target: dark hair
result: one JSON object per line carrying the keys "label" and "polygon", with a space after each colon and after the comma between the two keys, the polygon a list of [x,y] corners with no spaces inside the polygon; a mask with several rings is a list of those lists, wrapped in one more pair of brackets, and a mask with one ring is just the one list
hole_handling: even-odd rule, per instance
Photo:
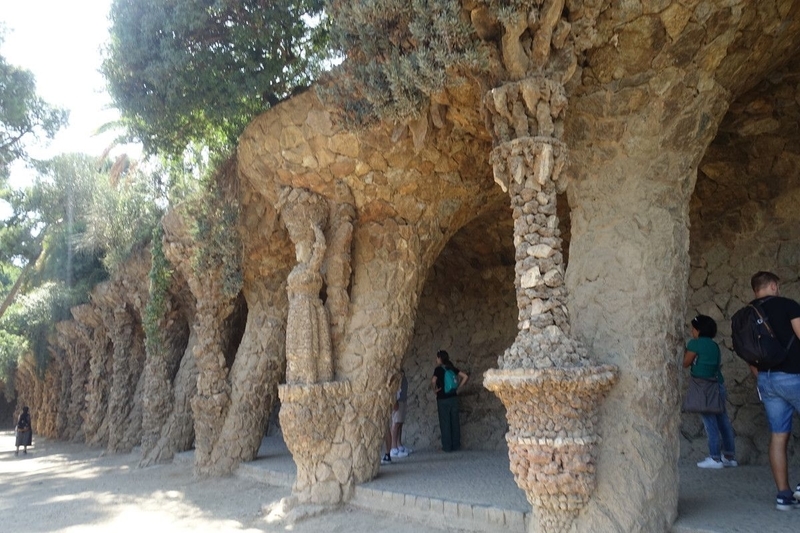
{"label": "dark hair", "polygon": [[436,355],[442,362],[445,366],[452,366],[452,364],[450,360],[448,352],[444,350],[439,350]]}
{"label": "dark hair", "polygon": [[699,337],[704,337],[713,338],[717,332],[717,325],[714,319],[709,316],[703,315],[697,315],[691,322],[691,324],[698,332]]}
{"label": "dark hair", "polygon": [[780,280],[778,276],[771,272],[765,271],[759,271],[751,277],[751,286],[753,291],[756,292],[773,282],[778,284]]}

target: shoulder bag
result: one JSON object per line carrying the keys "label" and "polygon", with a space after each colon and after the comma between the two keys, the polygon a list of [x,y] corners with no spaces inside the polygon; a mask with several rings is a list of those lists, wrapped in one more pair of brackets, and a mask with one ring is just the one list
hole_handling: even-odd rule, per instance
{"label": "shoulder bag", "polygon": [[716,380],[711,380],[695,377],[690,377],[686,396],[682,408],[683,412],[707,414],[721,414],[724,410],[724,402],[720,390],[719,382]]}

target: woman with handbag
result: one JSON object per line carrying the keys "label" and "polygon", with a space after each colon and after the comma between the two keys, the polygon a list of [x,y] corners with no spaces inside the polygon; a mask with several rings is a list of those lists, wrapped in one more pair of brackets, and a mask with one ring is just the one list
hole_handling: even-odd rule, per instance
{"label": "woman with handbag", "polygon": [[16,426],[16,441],[15,439],[16,448],[15,455],[19,455],[19,447],[23,445],[23,454],[27,454],[27,447],[32,445],[32,433],[31,420],[28,407],[24,405],[22,412],[19,417]]}
{"label": "woman with handbag", "polygon": [[[713,318],[705,315],[698,315],[691,322],[691,333],[693,338],[688,342],[683,361],[683,368],[691,367],[690,374],[695,382],[716,381],[721,405],[721,412],[700,412],[708,438],[709,457],[697,463],[697,467],[716,469],[739,466],[735,459],[735,441],[734,432],[725,407],[726,391],[721,370],[721,359],[719,347],[713,339],[717,332],[717,325]],[[711,411],[718,411],[717,407]]]}

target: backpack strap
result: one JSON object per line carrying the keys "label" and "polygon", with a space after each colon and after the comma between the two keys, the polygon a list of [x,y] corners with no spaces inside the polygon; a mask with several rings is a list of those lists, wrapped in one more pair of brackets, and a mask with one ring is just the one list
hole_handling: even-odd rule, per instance
{"label": "backpack strap", "polygon": [[[777,340],[778,339],[769,323],[761,306],[761,304],[773,298],[773,296],[770,296],[763,298],[761,302],[756,303],[756,299],[748,305],[754,309],[759,317],[759,322],[764,325],[770,335]],[[793,331],[789,341],[784,349],[788,352],[796,337]]]}

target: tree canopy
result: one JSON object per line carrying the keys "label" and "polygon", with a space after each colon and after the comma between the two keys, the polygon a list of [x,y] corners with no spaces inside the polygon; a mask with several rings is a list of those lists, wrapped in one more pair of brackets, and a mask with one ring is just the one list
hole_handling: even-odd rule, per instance
{"label": "tree canopy", "polygon": [[190,142],[216,148],[232,146],[247,123],[271,104],[312,81],[326,57],[327,30],[322,18],[323,0],[114,0],[111,12],[110,40],[102,67],[112,98],[133,138],[142,142],[148,152],[179,156]]}
{"label": "tree canopy", "polygon": [[[59,129],[67,123],[68,113],[64,110],[50,105],[37,95],[34,75],[29,71],[10,64],[0,54],[0,180],[8,176],[8,165],[15,160],[28,158],[24,141],[30,137],[43,137],[52,138]],[[3,41],[3,30],[0,26],[0,46]]]}
{"label": "tree canopy", "polygon": [[48,345],[56,322],[70,318],[70,308],[87,301],[90,291],[150,240],[154,228],[160,219],[165,201],[156,177],[142,171],[124,156],[114,161],[94,158],[81,154],[63,154],[35,165],[39,176],[26,188],[6,191],[0,197],[8,202],[12,213],[0,228],[0,289],[4,298],[0,308],[0,381],[7,381],[20,357],[31,354],[41,370],[48,361]]}

